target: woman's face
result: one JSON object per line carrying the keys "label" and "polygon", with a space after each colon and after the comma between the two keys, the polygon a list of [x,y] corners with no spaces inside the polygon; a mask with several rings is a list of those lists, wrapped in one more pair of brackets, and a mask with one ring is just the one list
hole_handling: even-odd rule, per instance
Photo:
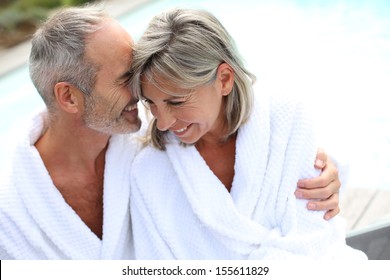
{"label": "woman's face", "polygon": [[231,88],[228,84],[233,78],[233,72],[230,66],[224,63],[218,67],[216,80],[209,84],[196,89],[190,92],[182,89],[176,85],[165,86],[169,82],[159,78],[160,84],[164,84],[163,90],[151,83],[148,83],[145,77],[142,78],[142,88],[144,100],[146,102],[157,122],[157,128],[162,131],[168,130],[175,134],[183,143],[190,144],[196,143],[200,139],[210,137],[219,139],[223,137],[226,132],[224,108],[224,97],[230,93]]}

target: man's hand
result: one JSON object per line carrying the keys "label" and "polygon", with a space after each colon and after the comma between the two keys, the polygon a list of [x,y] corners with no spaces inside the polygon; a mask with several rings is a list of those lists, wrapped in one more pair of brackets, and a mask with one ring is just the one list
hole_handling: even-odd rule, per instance
{"label": "man's hand", "polygon": [[334,217],[340,212],[339,203],[339,191],[341,184],[339,179],[337,167],[335,165],[328,157],[324,150],[318,148],[316,159],[314,164],[315,168],[322,170],[320,176],[310,179],[300,179],[297,184],[298,188],[295,192],[296,197],[310,200],[307,205],[308,210],[329,210],[324,214],[324,219],[328,220]]}

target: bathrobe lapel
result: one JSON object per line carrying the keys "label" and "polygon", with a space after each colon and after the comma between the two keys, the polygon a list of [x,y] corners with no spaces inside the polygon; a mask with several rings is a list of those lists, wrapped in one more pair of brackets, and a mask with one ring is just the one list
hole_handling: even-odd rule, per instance
{"label": "bathrobe lapel", "polygon": [[101,242],[97,236],[88,228],[74,211],[65,201],[60,193],[54,185],[45,167],[37,150],[31,147],[40,136],[44,123],[42,114],[34,121],[39,122],[31,132],[23,148],[18,149],[15,156],[20,158],[14,161],[21,164],[14,166],[14,174],[18,174],[17,170],[30,170],[30,172],[21,172],[21,176],[15,177],[15,184],[18,192],[30,214],[45,234],[40,236],[34,231],[25,235],[27,238],[31,238],[31,244],[37,243],[49,258],[58,258],[58,256],[50,256],[53,247],[62,252],[65,258],[74,259],[99,259]]}
{"label": "bathrobe lapel", "polygon": [[263,100],[264,107],[256,109],[249,122],[242,127],[238,133],[236,152],[235,173],[231,194],[209,168],[194,146],[183,149],[174,137],[170,137],[171,144],[167,144],[167,154],[190,205],[194,213],[203,224],[212,231],[221,236],[220,240],[227,247],[241,254],[247,255],[253,250],[258,247],[263,237],[268,232],[259,224],[253,220],[256,211],[260,211],[256,207],[261,195],[268,195],[262,193],[262,184],[264,179],[265,167],[267,163],[267,149],[269,138],[269,115],[267,111],[269,105]]}
{"label": "bathrobe lapel", "polygon": [[[34,121],[35,125],[22,148],[17,150],[15,162],[21,162],[14,167],[14,174],[22,174],[15,179],[16,188],[33,220],[38,224],[44,235],[37,232],[26,233],[27,238],[31,238],[31,244],[37,243],[48,257],[54,259],[60,258],[71,259],[130,259],[134,256],[130,224],[129,204],[130,194],[130,166],[138,147],[132,137],[127,135],[120,135],[111,137],[106,156],[104,179],[104,198],[103,237],[101,241],[85,224],[70,206],[66,203],[61,194],[54,185],[37,150],[32,146],[40,136],[44,128],[44,116],[39,114]],[[64,256],[59,256],[52,252],[60,251]],[[17,170],[30,170],[30,172],[17,172]]]}
{"label": "bathrobe lapel", "polygon": [[123,258],[130,259],[134,258],[133,244],[132,240],[130,214],[129,204],[130,196],[130,173],[131,163],[137,150],[137,145],[130,136],[119,135],[111,138],[108,150],[107,149],[106,159],[104,193],[104,212],[103,239],[101,257],[103,259],[114,259]]}

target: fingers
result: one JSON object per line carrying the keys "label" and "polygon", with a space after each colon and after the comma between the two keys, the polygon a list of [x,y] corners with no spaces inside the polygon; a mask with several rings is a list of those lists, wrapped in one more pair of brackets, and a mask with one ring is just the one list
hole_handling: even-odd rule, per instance
{"label": "fingers", "polygon": [[333,194],[338,194],[341,184],[338,178],[321,188],[319,183],[316,188],[299,188],[295,191],[295,195],[297,198],[304,199],[318,199],[322,200],[330,198]]}
{"label": "fingers", "polygon": [[322,169],[327,165],[328,161],[328,157],[326,153],[323,149],[319,148],[317,151],[317,153],[314,165],[316,169]]}
{"label": "fingers", "polygon": [[309,210],[324,211],[325,209],[324,219],[327,220],[331,219],[340,212],[339,203],[339,192],[341,185],[339,178],[338,170],[336,166],[328,157],[323,149],[318,149],[314,165],[316,169],[321,169],[321,173],[318,177],[309,179],[302,179],[297,182],[298,187],[294,194],[298,198],[311,200],[307,203],[307,207]]}
{"label": "fingers", "polygon": [[[333,162],[329,160],[327,164],[323,169],[322,173],[317,177],[308,179],[303,179],[299,180],[297,184],[299,188],[309,189],[322,188],[326,187],[333,182],[336,181],[338,182],[338,185],[333,185],[333,187],[337,187],[337,191],[339,190],[340,186],[339,177],[337,168]],[[317,197],[320,198],[324,198],[322,197]]]}
{"label": "fingers", "polygon": [[338,206],[337,208],[330,210],[325,213],[324,218],[325,220],[329,220],[336,216],[336,215],[340,213],[340,209]]}
{"label": "fingers", "polygon": [[322,200],[310,201],[307,203],[307,208],[310,210],[315,210],[319,211],[326,210],[333,210],[338,208],[339,206],[339,194],[337,193],[335,193],[327,199],[326,200]]}
{"label": "fingers", "polygon": [[337,192],[336,194],[334,194],[326,200],[318,201],[311,201],[307,203],[307,208],[310,210],[314,210],[319,211],[324,210],[328,210],[324,215],[324,220],[329,220],[336,216],[340,211],[339,204],[339,196]]}

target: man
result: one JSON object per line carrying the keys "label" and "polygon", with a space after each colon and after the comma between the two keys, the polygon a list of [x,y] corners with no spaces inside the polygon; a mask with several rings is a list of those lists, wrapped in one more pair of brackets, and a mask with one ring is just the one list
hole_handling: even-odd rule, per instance
{"label": "man", "polygon": [[30,59],[30,71],[33,82],[47,106],[47,111],[37,116],[33,121],[33,127],[23,144],[16,152],[14,159],[17,164],[12,167],[13,176],[1,191],[1,254],[5,251],[10,255],[0,255],[3,258],[32,259],[111,259],[132,258],[131,235],[128,210],[130,163],[137,149],[128,134],[139,130],[141,124],[137,110],[137,100],[132,97],[127,85],[132,54],[132,38],[115,20],[93,8],[63,10],[49,20],[34,36]]}
{"label": "man", "polygon": [[[95,7],[90,7],[64,9],[52,16],[34,35],[30,58],[30,76],[48,109],[34,117],[27,133],[18,145],[7,177],[1,180],[0,193],[0,259],[133,259],[132,237],[130,225],[129,198],[130,167],[133,158],[139,147],[134,133],[140,129],[141,121],[138,115],[137,102],[128,89],[133,42],[129,34],[113,19]],[[338,213],[338,189],[340,185],[335,167],[328,164],[321,177],[305,183],[306,188],[316,187],[332,194],[317,195],[317,198],[331,198],[317,204],[318,208],[332,209],[331,216]],[[312,195],[310,191],[304,189],[301,195],[309,199]],[[320,158],[326,162],[326,156],[319,154]]]}

